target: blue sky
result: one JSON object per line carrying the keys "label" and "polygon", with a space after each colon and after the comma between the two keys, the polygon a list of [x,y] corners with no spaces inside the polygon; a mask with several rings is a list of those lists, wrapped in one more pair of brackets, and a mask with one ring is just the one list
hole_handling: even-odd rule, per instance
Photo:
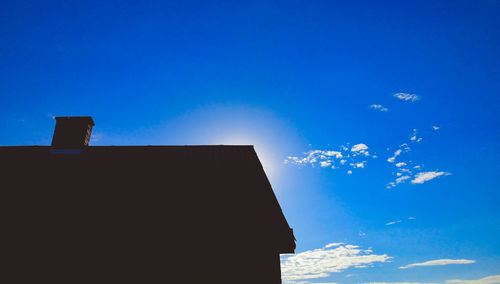
{"label": "blue sky", "polygon": [[489,1],[198,1],[7,1],[0,11],[0,145],[50,145],[54,123],[53,116],[92,115],[96,123],[91,145],[254,144],[287,218],[297,237],[297,255],[282,257],[283,279],[288,283],[368,283],[372,282],[471,283],[500,283],[499,139],[500,39],[500,2]]}

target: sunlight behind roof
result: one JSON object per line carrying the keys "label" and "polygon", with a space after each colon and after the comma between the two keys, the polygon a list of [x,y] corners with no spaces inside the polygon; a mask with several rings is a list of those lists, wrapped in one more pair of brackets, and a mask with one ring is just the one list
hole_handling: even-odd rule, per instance
{"label": "sunlight behind roof", "polygon": [[296,144],[298,137],[293,127],[288,124],[286,120],[275,114],[272,110],[252,107],[245,105],[206,105],[190,111],[171,120],[162,126],[164,138],[159,138],[160,144],[173,145],[253,145],[269,180],[273,186],[280,182],[286,154],[290,152],[290,147]]}

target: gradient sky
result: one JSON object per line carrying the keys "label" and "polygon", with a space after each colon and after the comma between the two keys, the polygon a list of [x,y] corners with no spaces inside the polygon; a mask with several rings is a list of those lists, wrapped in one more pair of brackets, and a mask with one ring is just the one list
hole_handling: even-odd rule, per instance
{"label": "gradient sky", "polygon": [[358,283],[381,282],[468,283],[500,283],[500,189],[499,174],[500,3],[494,0],[458,1],[51,1],[18,1],[4,1],[0,10],[0,145],[50,145],[55,122],[52,116],[91,115],[95,122],[91,145],[254,144],[285,214],[297,238],[297,255],[281,257],[284,283]]}

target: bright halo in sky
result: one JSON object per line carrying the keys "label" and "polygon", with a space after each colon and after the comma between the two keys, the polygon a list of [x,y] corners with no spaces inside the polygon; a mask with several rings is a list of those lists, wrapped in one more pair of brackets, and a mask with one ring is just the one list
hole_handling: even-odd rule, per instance
{"label": "bright halo in sky", "polygon": [[290,147],[297,140],[297,136],[293,128],[271,110],[242,105],[211,105],[202,106],[172,120],[165,126],[165,138],[163,144],[180,145],[253,145],[261,163],[271,184],[275,185],[281,181],[280,174],[284,166],[284,160],[290,151]]}

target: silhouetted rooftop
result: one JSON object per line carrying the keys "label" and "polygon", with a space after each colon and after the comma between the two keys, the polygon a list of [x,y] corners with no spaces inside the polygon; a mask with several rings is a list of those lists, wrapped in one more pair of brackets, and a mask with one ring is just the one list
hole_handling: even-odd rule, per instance
{"label": "silhouetted rooftop", "polygon": [[216,145],[212,146],[89,146],[78,149],[58,149],[48,146],[0,146],[0,169],[5,177],[2,202],[2,207],[14,217],[5,223],[4,237],[13,242],[12,251],[6,252],[15,261],[27,261],[23,258],[29,255],[31,261],[96,261],[100,262],[125,261],[149,261],[161,259],[168,255],[181,258],[186,251],[192,253],[199,251],[219,253],[228,249],[241,252],[263,251],[271,249],[279,253],[293,253],[295,248],[294,236],[283,214],[253,146],[237,146]]}

